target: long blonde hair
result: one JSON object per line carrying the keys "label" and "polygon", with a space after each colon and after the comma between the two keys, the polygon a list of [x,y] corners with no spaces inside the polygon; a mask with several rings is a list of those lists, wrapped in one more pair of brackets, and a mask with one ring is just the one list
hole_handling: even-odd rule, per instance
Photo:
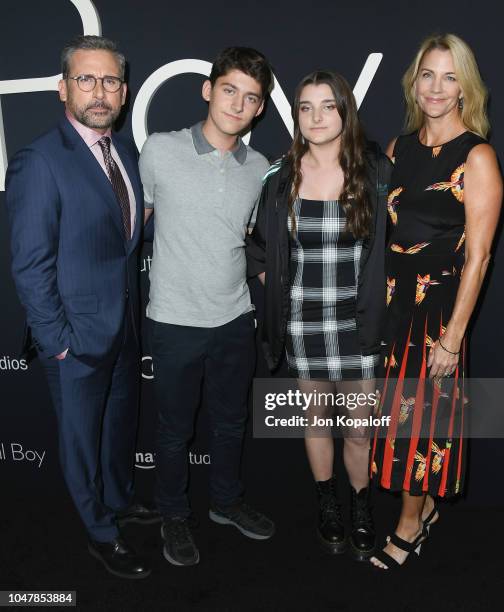
{"label": "long blonde hair", "polygon": [[474,54],[466,42],[456,35],[449,33],[429,36],[422,43],[414,59],[403,76],[402,84],[406,101],[405,131],[409,133],[421,128],[424,121],[423,112],[416,102],[415,89],[415,84],[421,64],[425,54],[435,49],[447,50],[451,52],[455,69],[455,73],[463,94],[463,107],[459,110],[461,120],[468,130],[486,138],[490,128],[486,108],[488,93],[480,74]]}

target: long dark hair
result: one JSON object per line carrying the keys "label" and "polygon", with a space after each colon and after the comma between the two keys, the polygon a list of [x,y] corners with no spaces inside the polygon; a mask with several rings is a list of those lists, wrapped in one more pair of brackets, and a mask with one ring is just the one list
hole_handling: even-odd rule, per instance
{"label": "long dark hair", "polygon": [[331,71],[316,71],[303,78],[296,88],[292,112],[294,123],[294,138],[287,156],[292,168],[292,186],[289,198],[289,215],[291,219],[292,233],[296,231],[295,215],[293,206],[298,195],[302,180],[301,159],[310,147],[302,136],[299,126],[300,101],[302,90],[309,85],[327,84],[331,88],[342,123],[341,143],[339,155],[339,161],[344,177],[343,189],[339,200],[344,209],[347,221],[346,227],[357,239],[367,237],[370,232],[372,213],[366,187],[365,137],[358,116],[356,102],[352,91],[346,80],[340,75]]}

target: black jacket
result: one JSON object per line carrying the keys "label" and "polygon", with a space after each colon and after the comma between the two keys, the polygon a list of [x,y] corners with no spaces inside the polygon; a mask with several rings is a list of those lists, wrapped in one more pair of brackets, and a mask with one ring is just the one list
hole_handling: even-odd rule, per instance
{"label": "black jacket", "polygon": [[[270,370],[276,369],[280,363],[284,352],[286,330],[290,312],[290,286],[289,269],[290,247],[287,225],[288,211],[288,201],[291,185],[291,169],[285,157],[271,167],[266,176],[258,207],[256,222],[253,232],[247,239],[247,258],[248,276],[252,277],[266,271],[264,320],[262,328],[262,342],[265,355]],[[357,329],[363,355],[379,353],[383,318],[386,301],[386,284],[384,263],[387,207],[387,191],[392,165],[376,144],[370,143],[367,150],[368,170],[368,186],[375,215],[371,235],[363,243],[359,272],[356,315]]]}

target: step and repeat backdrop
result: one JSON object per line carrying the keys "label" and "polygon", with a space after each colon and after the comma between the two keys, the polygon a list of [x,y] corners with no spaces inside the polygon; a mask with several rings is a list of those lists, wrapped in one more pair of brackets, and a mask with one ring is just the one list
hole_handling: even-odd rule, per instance
{"label": "step and repeat backdrop", "polygon": [[[0,272],[1,283],[0,354],[0,476],[5,496],[30,499],[63,490],[57,456],[56,425],[42,371],[36,359],[29,363],[19,357],[24,319],[10,273],[9,239],[5,207],[4,178],[8,160],[17,150],[54,125],[64,112],[56,91],[59,74],[59,52],[66,41],[77,33],[102,34],[118,42],[128,60],[129,99],[117,129],[133,138],[139,150],[150,132],[175,130],[189,126],[206,116],[206,106],[200,95],[201,85],[218,50],[229,45],[253,46],[265,53],[272,63],[277,81],[263,117],[248,136],[251,145],[271,159],[288,149],[291,138],[290,102],[295,86],[304,75],[317,68],[332,68],[343,74],[352,85],[368,135],[383,146],[401,131],[404,111],[400,80],[421,39],[432,32],[450,31],[461,35],[474,49],[483,77],[490,91],[491,141],[500,157],[504,143],[504,85],[501,72],[502,9],[490,0],[437,2],[426,12],[424,2],[375,2],[368,0],[347,3],[324,0],[309,4],[298,0],[230,2],[195,0],[183,3],[170,3],[159,0],[20,0],[0,3]],[[504,373],[504,329],[501,318],[503,310],[504,241],[497,239],[491,269],[471,332],[471,377],[502,377]],[[298,486],[300,479],[310,480],[301,440],[259,440],[248,434],[244,464],[248,485],[281,506],[280,486]],[[148,497],[155,471],[154,435],[155,416],[152,398],[152,365],[147,338],[143,335],[141,421],[136,455],[137,485]],[[475,440],[471,446],[469,483],[464,503],[504,503],[503,487],[494,487],[492,466],[500,466],[504,460],[504,443],[500,440]],[[205,434],[204,405],[189,454],[192,473],[193,499],[206,499],[206,477],[211,460]],[[148,277],[152,259],[152,246],[145,243],[140,264],[144,305],[148,298]],[[249,285],[261,324],[262,289],[256,281]],[[269,376],[262,355],[258,352],[256,376]]]}

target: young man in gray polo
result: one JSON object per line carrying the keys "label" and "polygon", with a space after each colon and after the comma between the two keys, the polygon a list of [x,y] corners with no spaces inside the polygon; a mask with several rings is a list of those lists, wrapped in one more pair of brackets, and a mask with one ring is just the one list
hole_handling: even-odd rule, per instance
{"label": "young man in gray polo", "polygon": [[159,416],[156,462],[157,468],[157,501],[163,520],[164,557],[174,565],[193,565],[199,562],[199,554],[190,529],[190,507],[187,495],[188,467],[187,451],[202,393],[206,396],[211,428],[210,518],[217,523],[234,525],[247,537],[265,540],[274,534],[274,523],[242,501],[243,487],[239,479],[241,453],[247,415],[247,398],[255,364],[255,323],[247,284],[244,248],[247,229],[268,163],[264,157],[242,142],[240,136],[261,112],[272,84],[272,72],[264,56],[251,48],[233,47],[221,52],[214,63],[209,79],[203,83],[202,96],[208,103],[208,114],[205,121],[178,132],[156,133],[150,136],[142,149],[140,167],[145,196],[146,218],[155,211],[154,251],[150,277],[150,292],[147,315],[151,321],[155,395]]}

